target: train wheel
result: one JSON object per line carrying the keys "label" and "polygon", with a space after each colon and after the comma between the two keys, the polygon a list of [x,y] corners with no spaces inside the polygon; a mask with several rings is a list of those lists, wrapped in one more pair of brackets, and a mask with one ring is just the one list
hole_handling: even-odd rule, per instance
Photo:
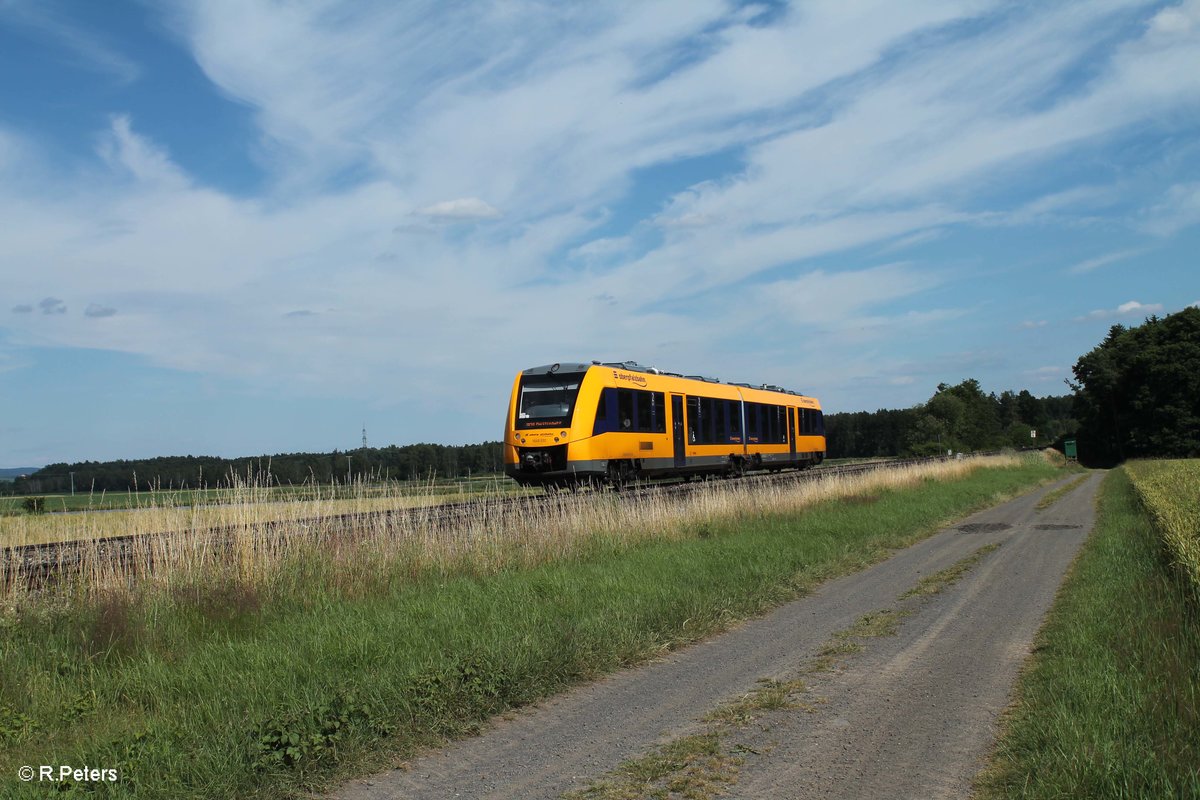
{"label": "train wheel", "polygon": [[607,478],[608,482],[614,489],[619,491],[627,486],[631,481],[633,472],[629,462],[622,460],[614,460],[608,462],[608,471]]}
{"label": "train wheel", "polygon": [[727,473],[728,477],[735,478],[740,478],[744,476],[745,472],[745,464],[744,459],[737,457],[731,457],[729,463]]}

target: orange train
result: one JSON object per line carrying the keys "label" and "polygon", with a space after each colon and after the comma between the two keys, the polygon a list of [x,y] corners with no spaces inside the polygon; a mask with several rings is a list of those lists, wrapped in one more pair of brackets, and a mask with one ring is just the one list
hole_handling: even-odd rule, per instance
{"label": "orange train", "polygon": [[819,400],[771,385],[753,386],[661,371],[631,362],[559,363],[527,369],[515,376],[504,438],[505,473],[523,485],[568,486],[584,483],[605,483],[619,487],[633,480],[704,475],[739,475],[751,469],[801,469],[821,463],[825,455],[824,423]]}

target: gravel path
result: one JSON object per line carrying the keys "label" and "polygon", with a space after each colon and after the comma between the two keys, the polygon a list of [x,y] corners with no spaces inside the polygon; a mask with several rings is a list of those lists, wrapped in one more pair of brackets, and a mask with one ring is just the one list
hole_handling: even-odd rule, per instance
{"label": "gravel path", "polygon": [[411,766],[350,783],[332,796],[341,800],[381,800],[388,798],[553,798],[586,786],[625,761],[671,739],[701,730],[698,719],[718,705],[755,689],[761,678],[794,678],[833,636],[869,612],[897,607],[899,597],[923,577],[950,567],[990,543],[1000,544],[954,586],[924,602],[904,601],[913,610],[896,635],[873,639],[835,670],[805,677],[812,710],[775,711],[728,736],[743,760],[729,794],[750,798],[830,797],[881,798],[965,797],[994,737],[997,714],[1007,703],[1021,663],[1065,573],[1093,522],[1093,504],[1099,473],[1043,512],[1034,506],[1049,487],[975,515],[862,572],[831,581],[811,595],[662,660],[616,674],[495,722],[483,734],[418,758]]}

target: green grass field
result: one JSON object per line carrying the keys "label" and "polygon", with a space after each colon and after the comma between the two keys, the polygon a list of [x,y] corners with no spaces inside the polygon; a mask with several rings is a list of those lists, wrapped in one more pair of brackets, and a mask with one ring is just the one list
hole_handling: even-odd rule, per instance
{"label": "green grass field", "polygon": [[[1097,526],[1078,558],[1038,639],[1033,659],[1024,672],[991,766],[979,781],[981,798],[1200,798],[1200,614],[1194,590],[1139,497],[1129,477],[1185,470],[1194,474],[1198,462],[1156,462],[1152,464],[1135,463],[1107,475],[1098,510]],[[1196,494],[1152,493],[1159,506],[1194,506]]]}
{"label": "green grass field", "polygon": [[825,481],[819,489],[833,498],[857,494],[870,502],[815,501],[799,512],[774,512],[788,497],[781,489],[758,503],[710,504],[658,536],[654,527],[629,538],[601,525],[570,547],[549,539],[539,558],[449,555],[446,560],[417,567],[398,559],[366,580],[345,573],[327,550],[297,551],[284,568],[255,583],[232,572],[211,574],[202,582],[169,581],[140,589],[81,592],[14,603],[0,615],[0,796],[44,797],[48,788],[13,779],[20,764],[84,764],[119,770],[119,781],[89,785],[101,797],[288,797],[393,763],[424,745],[470,732],[491,715],[705,636],[805,592],[832,576],[858,570],[936,530],[940,525],[1062,473],[1038,459],[1008,460],[1000,467],[953,465],[886,483],[881,476],[850,483],[843,491]]}

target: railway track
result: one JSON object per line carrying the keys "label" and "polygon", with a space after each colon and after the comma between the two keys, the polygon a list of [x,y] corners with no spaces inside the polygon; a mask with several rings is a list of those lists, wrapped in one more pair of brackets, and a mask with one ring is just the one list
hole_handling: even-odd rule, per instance
{"label": "railway track", "polygon": [[[170,531],[8,547],[0,553],[0,586],[21,583],[32,589],[41,588],[61,578],[102,564],[133,579],[153,567],[155,552],[186,536],[190,547],[218,556],[231,550],[248,535],[266,542],[281,535],[310,535],[336,541],[373,526],[404,529],[420,526],[437,531],[454,531],[467,518],[484,515],[532,513],[572,495],[564,493],[549,493],[545,495],[481,499],[412,508],[340,514],[300,520],[267,521],[245,525],[215,527],[200,531]],[[926,458],[865,462],[801,470],[750,473],[742,477],[717,479],[727,485],[761,486],[823,480],[879,470],[947,460],[947,456]],[[619,492],[623,501],[637,503],[667,496],[681,496],[702,490],[711,480],[696,480],[688,482],[634,484]]]}

